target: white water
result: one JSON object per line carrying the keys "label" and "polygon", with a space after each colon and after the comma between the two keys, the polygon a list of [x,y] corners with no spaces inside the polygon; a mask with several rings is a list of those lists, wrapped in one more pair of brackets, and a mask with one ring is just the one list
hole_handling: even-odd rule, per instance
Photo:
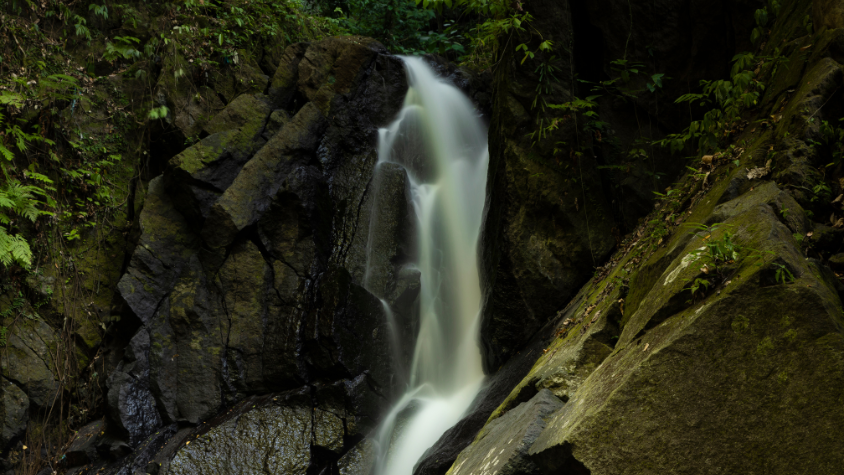
{"label": "white water", "polygon": [[484,205],[488,161],[487,132],[469,100],[457,89],[439,79],[421,58],[404,58],[410,86],[399,118],[379,135],[379,161],[399,164],[406,169],[411,186],[413,205],[417,219],[418,265],[421,275],[420,312],[419,331],[407,380],[410,386],[382,423],[376,435],[381,452],[375,471],[377,475],[411,475],[413,467],[426,450],[463,416],[477,394],[484,378],[478,341],[478,332],[481,295],[477,257],[477,246]]}

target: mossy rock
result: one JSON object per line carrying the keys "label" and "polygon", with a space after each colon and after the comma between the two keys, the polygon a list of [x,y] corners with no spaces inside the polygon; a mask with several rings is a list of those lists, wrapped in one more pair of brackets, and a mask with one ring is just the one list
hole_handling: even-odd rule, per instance
{"label": "mossy rock", "polygon": [[12,381],[21,388],[34,406],[44,409],[52,405],[59,389],[59,385],[55,372],[54,352],[57,344],[57,336],[52,328],[38,317],[27,318],[22,316],[16,324],[10,327],[6,336],[7,342],[0,365],[3,377]]}
{"label": "mossy rock", "polygon": [[211,208],[220,196],[236,178],[244,165],[266,142],[261,136],[271,110],[266,96],[243,94],[233,101],[204,127],[205,132],[212,134],[182,152],[169,161],[165,181],[175,206],[188,220],[199,225],[208,217]]}
{"label": "mossy rock", "polygon": [[227,246],[241,229],[254,223],[260,216],[260,210],[265,209],[273,194],[275,182],[293,171],[304,153],[314,153],[326,124],[324,117],[313,104],[309,103],[298,112],[295,117],[258,152],[253,159],[248,162],[212,208],[203,230],[203,237],[210,246],[215,248]]}
{"label": "mossy rock", "polygon": [[173,206],[165,189],[162,176],[150,181],[148,193],[140,219],[142,234],[138,245],[133,254],[127,271],[120,280],[117,286],[121,295],[135,314],[144,322],[149,322],[162,299],[170,290],[181,270],[195,251],[197,240],[186,220]]}
{"label": "mossy rock", "polygon": [[224,109],[225,105],[220,99],[216,91],[206,86],[196,87],[188,79],[193,66],[179,54],[165,56],[161,72],[154,90],[153,99],[156,107],[165,106],[169,109],[170,113],[165,117],[165,121],[180,130],[182,143],[186,139],[199,137],[205,124],[218,113]]}
{"label": "mossy rock", "polygon": [[[714,461],[721,471],[753,473],[784,470],[832,474],[843,461],[840,441],[828,435],[844,422],[844,345],[842,307],[834,277],[804,258],[791,235],[806,224],[801,207],[770,181],[715,207],[728,190],[729,178],[725,178],[694,206],[692,215],[704,223],[722,222],[726,225],[708,237],[691,231],[676,233],[662,250],[655,252],[631,280],[623,329],[615,348],[592,368],[529,450],[529,458],[546,474],[578,466],[594,474],[711,473]],[[592,327],[581,330],[589,319],[584,317],[553,343],[480,434],[488,434],[492,423],[516,403],[530,396],[543,375],[567,369],[590,332]],[[691,252],[703,246],[704,239],[719,239],[726,230],[736,235],[732,239],[744,247],[739,259],[706,295],[694,299],[685,288],[700,272]],[[567,319],[591,307],[593,312],[616,300],[606,279],[602,284],[588,285],[565,314]],[[792,283],[775,279],[776,264],[786,266],[795,279]],[[629,257],[624,257],[607,280],[622,271]],[[790,220],[780,212],[786,205],[797,219]]]}
{"label": "mossy rock", "polygon": [[242,49],[237,51],[237,56],[224,60],[233,63],[221,70],[214,71],[212,79],[214,91],[222,97],[227,104],[233,101],[240,95],[246,93],[263,93],[267,88],[269,79],[263,72],[255,59],[248,51]]}

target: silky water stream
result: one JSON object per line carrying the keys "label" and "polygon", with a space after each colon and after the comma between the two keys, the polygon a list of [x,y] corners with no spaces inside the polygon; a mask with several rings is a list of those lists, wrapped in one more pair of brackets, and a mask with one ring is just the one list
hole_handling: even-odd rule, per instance
{"label": "silky water stream", "polygon": [[408,388],[387,414],[375,435],[379,453],[375,469],[375,475],[411,475],[414,466],[427,449],[463,416],[480,390],[484,377],[478,339],[481,297],[477,250],[484,205],[488,162],[487,132],[473,105],[463,93],[437,76],[422,59],[409,57],[404,60],[410,86],[398,119],[379,133],[379,163],[395,163],[405,168],[409,179],[417,232],[417,266],[421,277],[419,328],[406,380]]}

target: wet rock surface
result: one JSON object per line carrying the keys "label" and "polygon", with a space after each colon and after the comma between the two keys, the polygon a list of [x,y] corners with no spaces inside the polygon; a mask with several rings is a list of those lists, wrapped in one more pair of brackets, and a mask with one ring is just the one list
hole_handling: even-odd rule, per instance
{"label": "wet rock surface", "polygon": [[155,400],[149,388],[149,353],[150,345],[149,336],[146,331],[141,330],[131,340],[124,359],[110,376],[107,383],[109,390],[107,394],[108,404],[111,409],[111,416],[116,426],[129,436],[129,444],[136,445],[161,425],[161,419],[155,405]]}
{"label": "wet rock surface", "polygon": [[[383,298],[409,323],[418,293],[418,277],[402,270],[410,258],[408,186],[403,170],[387,165],[383,186],[373,187],[377,128],[390,122],[401,106],[407,86],[402,63],[370,39],[349,37],[287,47],[265,97],[259,89],[225,96],[228,105],[204,122],[191,124],[207,136],[171,159],[163,176],[151,180],[140,218],[141,237],[118,288],[122,297],[140,322],[108,382],[108,419],[102,434],[94,443],[100,454],[74,458],[89,464],[80,473],[130,474],[139,469],[151,473],[252,473],[267,469],[274,473],[302,473],[329,469],[375,425],[397,385]],[[378,219],[389,225],[370,237],[370,204],[381,202]],[[370,254],[380,259],[373,274],[375,296],[367,288],[366,263]],[[254,395],[293,390],[276,400],[256,399]],[[121,463],[110,464],[109,457],[130,452]]]}
{"label": "wet rock surface", "polygon": [[187,475],[201,473],[235,474],[260,473],[300,474],[306,472],[310,463],[312,436],[315,430],[311,407],[277,407],[272,406],[252,410],[216,427],[201,435],[186,441],[187,445],[178,452],[170,463],[167,473],[174,475]]}
{"label": "wet rock surface", "polygon": [[543,389],[528,401],[520,404],[505,415],[486,425],[469,450],[462,451],[448,475],[470,474],[484,471],[504,475],[540,475],[539,469],[533,461],[527,456],[527,452],[545,427],[548,419],[563,406],[563,402],[547,389]]}

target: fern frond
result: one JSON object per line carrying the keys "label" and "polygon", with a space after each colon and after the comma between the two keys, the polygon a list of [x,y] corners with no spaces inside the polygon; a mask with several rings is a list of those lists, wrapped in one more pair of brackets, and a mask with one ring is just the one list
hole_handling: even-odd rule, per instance
{"label": "fern frond", "polygon": [[8,161],[12,161],[14,158],[14,153],[2,145],[0,145],[0,154]]}
{"label": "fern frond", "polygon": [[8,267],[15,263],[24,268],[29,268],[32,260],[32,253],[29,245],[24,238],[19,235],[9,235],[4,227],[0,227],[0,264]]}
{"label": "fern frond", "polygon": [[46,192],[42,189],[36,186],[28,185],[24,185],[17,181],[14,181],[7,184],[4,188],[0,188],[0,209],[4,208],[9,210],[32,221],[42,214],[51,214],[48,212],[39,211],[38,207],[42,203],[35,199],[35,195],[40,195],[45,196]]}

